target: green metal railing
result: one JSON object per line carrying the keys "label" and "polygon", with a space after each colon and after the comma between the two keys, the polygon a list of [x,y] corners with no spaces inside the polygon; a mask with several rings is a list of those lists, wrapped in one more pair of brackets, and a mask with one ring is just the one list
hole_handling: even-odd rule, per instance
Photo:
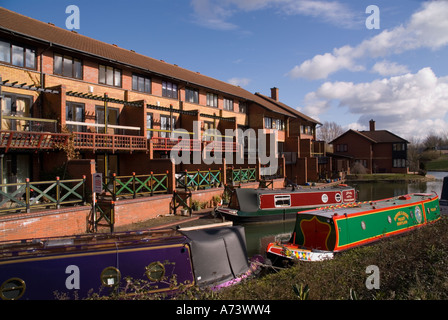
{"label": "green metal railing", "polygon": [[131,196],[135,198],[142,195],[148,195],[152,196],[155,194],[164,193],[168,193],[168,187],[169,183],[168,172],[164,174],[155,174],[152,172],[148,175],[137,175],[134,173],[129,176],[117,176],[114,174],[103,183],[104,190],[112,195],[113,200],[116,201],[119,196]]}
{"label": "green metal railing", "polygon": [[16,211],[25,210],[29,213],[31,209],[52,206],[58,208],[62,205],[71,204],[86,204],[86,179],[84,175],[83,179],[60,180],[58,176],[54,181],[46,181],[32,182],[27,178],[25,183],[18,183],[0,184],[0,212]]}
{"label": "green metal railing", "polygon": [[222,174],[221,170],[209,170],[207,171],[199,171],[201,170],[193,171],[186,171],[176,174],[176,187],[187,189],[193,189],[198,188],[196,189],[204,188],[204,189],[213,187],[221,185],[222,181]]}
{"label": "green metal railing", "polygon": [[230,180],[231,183],[244,183],[253,182],[257,181],[257,177],[256,173],[257,171],[255,167],[251,168],[243,168],[237,169],[232,167],[228,172],[230,171],[230,173],[228,176]]}

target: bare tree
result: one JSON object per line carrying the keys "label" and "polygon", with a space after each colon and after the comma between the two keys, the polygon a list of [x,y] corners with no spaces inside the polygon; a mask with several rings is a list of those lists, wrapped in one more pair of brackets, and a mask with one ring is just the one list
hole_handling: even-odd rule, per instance
{"label": "bare tree", "polygon": [[334,122],[330,122],[326,121],[322,126],[318,128],[317,135],[318,140],[322,140],[328,143],[330,142],[339,136],[344,133],[343,127]]}

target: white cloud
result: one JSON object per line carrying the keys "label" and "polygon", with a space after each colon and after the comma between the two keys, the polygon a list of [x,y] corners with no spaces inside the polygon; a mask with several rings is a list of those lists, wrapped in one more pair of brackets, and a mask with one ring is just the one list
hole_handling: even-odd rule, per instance
{"label": "white cloud", "polygon": [[447,123],[443,120],[448,113],[448,77],[437,77],[431,68],[424,68],[414,74],[408,73],[404,75],[387,78],[370,82],[355,84],[351,82],[327,82],[321,85],[317,90],[306,95],[304,111],[313,116],[326,113],[333,104],[340,108],[347,108],[350,114],[359,116],[358,124],[362,127],[366,125],[371,118],[377,122],[377,128],[386,129],[404,137],[421,136],[423,137],[432,131],[439,132],[445,131]]}
{"label": "white cloud", "polygon": [[248,12],[270,8],[274,8],[280,13],[287,15],[298,15],[316,17],[321,21],[343,27],[352,27],[356,22],[355,14],[345,5],[337,1],[319,0],[191,0],[191,5],[194,11],[195,22],[207,28],[222,30],[233,30],[239,28],[236,24],[229,22],[235,13],[242,11]]}
{"label": "white cloud", "polygon": [[230,79],[229,78],[228,83],[229,83],[233,85],[243,87],[247,85],[251,82],[251,80],[247,78],[241,78],[235,77]]}
{"label": "white cloud", "polygon": [[378,62],[372,67],[372,71],[379,74],[383,76],[388,76],[405,74],[410,72],[406,65],[400,65],[394,62],[390,62],[385,60],[382,61]]}
{"label": "white cloud", "polygon": [[406,26],[401,25],[391,30],[385,30],[376,36],[362,42],[355,47],[345,46],[334,49],[332,53],[328,53],[317,55],[311,59],[305,61],[300,65],[295,67],[288,73],[291,78],[324,79],[334,72],[345,69],[352,71],[364,70],[360,66],[358,60],[365,57],[376,58],[386,56],[420,48],[428,48],[435,50],[448,44],[448,7],[448,1],[434,1],[424,3],[419,11],[413,14]]}

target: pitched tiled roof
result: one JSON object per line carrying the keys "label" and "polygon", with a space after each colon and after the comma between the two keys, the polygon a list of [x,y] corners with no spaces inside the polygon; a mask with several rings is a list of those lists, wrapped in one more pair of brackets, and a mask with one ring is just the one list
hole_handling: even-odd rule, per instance
{"label": "pitched tiled roof", "polygon": [[265,108],[291,117],[295,117],[296,113],[281,107],[273,103],[261,98],[242,88],[180,67],[169,63],[142,55],[130,50],[125,49],[87,37],[72,31],[57,27],[51,24],[39,21],[0,7],[0,29],[18,34],[48,43],[50,43],[55,47],[60,47],[93,56],[113,62],[144,70],[154,74],[179,80],[234,96],[243,99],[256,102]]}
{"label": "pitched tiled roof", "polygon": [[316,124],[320,124],[321,126],[321,123],[310,117],[289,106],[279,101],[275,100],[270,97],[263,95],[259,93],[254,94],[277,106],[288,112],[293,114],[297,117],[299,117]]}
{"label": "pitched tiled roof", "polygon": [[376,130],[374,131],[359,131],[359,133],[363,135],[368,137],[377,143],[409,143],[406,140],[386,130]]}
{"label": "pitched tiled roof", "polygon": [[359,131],[350,129],[329,143],[333,143],[340,138],[345,135],[351,132],[352,132],[368,140],[373,143],[409,143],[408,141],[386,130],[364,131]]}

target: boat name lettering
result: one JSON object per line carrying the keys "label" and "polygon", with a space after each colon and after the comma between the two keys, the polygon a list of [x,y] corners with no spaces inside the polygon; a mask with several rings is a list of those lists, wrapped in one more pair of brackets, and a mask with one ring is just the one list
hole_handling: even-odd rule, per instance
{"label": "boat name lettering", "polygon": [[404,225],[408,223],[409,216],[406,212],[402,211],[400,211],[395,215],[394,220],[395,221],[397,222],[397,226],[399,226]]}

